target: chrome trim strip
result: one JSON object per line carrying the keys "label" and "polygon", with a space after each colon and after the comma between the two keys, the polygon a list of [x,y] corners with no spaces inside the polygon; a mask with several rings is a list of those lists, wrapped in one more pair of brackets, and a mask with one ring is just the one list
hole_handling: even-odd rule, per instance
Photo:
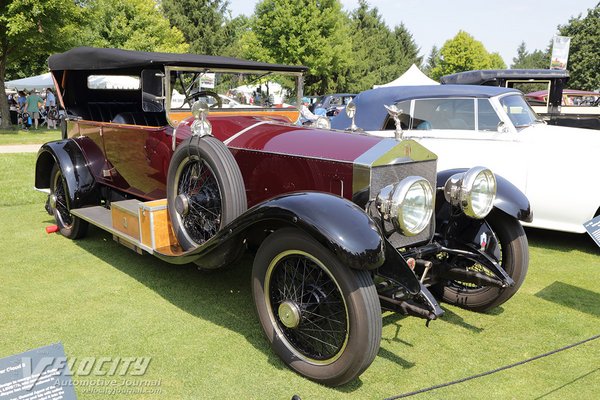
{"label": "chrome trim strip", "polygon": [[254,124],[248,127],[243,129],[224,141],[222,142],[226,145],[230,144],[229,143],[237,138],[243,134],[256,127],[261,125],[270,123],[270,121],[261,121],[259,122]]}

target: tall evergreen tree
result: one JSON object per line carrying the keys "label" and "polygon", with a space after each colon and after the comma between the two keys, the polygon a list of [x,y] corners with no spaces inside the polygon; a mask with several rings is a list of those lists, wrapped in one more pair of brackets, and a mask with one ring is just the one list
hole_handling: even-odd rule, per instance
{"label": "tall evergreen tree", "polygon": [[527,51],[526,44],[524,41],[519,46],[517,50],[517,56],[513,58],[511,68],[516,69],[545,69],[549,67],[550,63],[550,54],[548,50],[544,51],[539,50],[535,50],[531,53]]}
{"label": "tall evergreen tree", "polygon": [[176,27],[183,33],[186,40],[190,45],[190,51],[193,53],[213,55],[221,55],[222,50],[231,44],[231,38],[228,31],[227,25],[230,19],[229,2],[225,0],[161,0],[161,7],[172,25]]}

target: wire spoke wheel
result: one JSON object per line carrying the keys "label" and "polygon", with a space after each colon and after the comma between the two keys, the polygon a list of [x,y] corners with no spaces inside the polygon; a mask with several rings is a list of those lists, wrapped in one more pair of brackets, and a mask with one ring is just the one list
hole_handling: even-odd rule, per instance
{"label": "wire spoke wheel", "polygon": [[282,228],[270,234],[262,243],[256,254],[252,271],[252,293],[261,326],[274,352],[291,368],[308,378],[324,384],[335,386],[346,383],[360,375],[372,362],[379,349],[382,324],[380,303],[369,271],[352,269],[345,265],[329,250],[307,234],[295,228]]}
{"label": "wire spoke wheel", "polygon": [[347,308],[340,289],[318,260],[303,252],[290,251],[282,253],[274,259],[267,274],[270,278],[266,282],[266,292],[271,317],[287,341],[298,351],[299,355],[313,362],[331,362],[337,358],[347,343],[348,325]]}
{"label": "wire spoke wheel", "polygon": [[[491,230],[490,235],[497,244],[499,256],[495,257],[498,263],[515,282],[514,286],[503,288],[491,286],[482,286],[457,280],[448,281],[441,289],[443,301],[475,311],[485,311],[503,304],[517,292],[524,280],[527,273],[529,258],[527,238],[519,221],[512,217],[499,213],[490,213],[486,220]],[[495,276],[489,269],[482,265],[461,257],[453,257],[449,261],[453,266],[463,268],[490,276]]]}
{"label": "wire spoke wheel", "polygon": [[196,248],[211,239],[225,226],[247,210],[247,202],[244,181],[235,159],[227,147],[216,138],[208,136],[202,138],[193,136],[180,143],[170,160],[167,177],[167,202],[170,219],[179,243],[184,250]]}
{"label": "wire spoke wheel", "polygon": [[196,157],[190,157],[182,163],[176,176],[177,184],[177,201],[181,204],[177,216],[189,239],[198,244],[202,244],[216,234],[221,227],[222,207],[222,197],[215,174],[206,162]]}
{"label": "wire spoke wheel", "polygon": [[71,207],[68,187],[67,182],[58,164],[55,164],[51,171],[50,190],[50,194],[48,200],[51,212],[55,219],[60,232],[64,236],[71,239],[77,239],[86,235],[89,224],[79,218],[72,215],[70,211]]}
{"label": "wire spoke wheel", "polygon": [[51,194],[52,198],[51,202],[57,222],[64,227],[70,228],[73,222],[73,219],[69,211],[69,206],[67,193],[65,189],[65,185],[62,174],[59,169],[53,176],[52,186],[54,190]]}

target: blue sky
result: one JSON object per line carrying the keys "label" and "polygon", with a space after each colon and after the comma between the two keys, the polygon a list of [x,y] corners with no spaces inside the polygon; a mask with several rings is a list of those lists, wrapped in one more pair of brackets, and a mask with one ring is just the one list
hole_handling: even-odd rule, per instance
{"label": "blue sky", "polygon": [[[369,5],[378,8],[388,26],[392,27],[403,23],[413,36],[421,51],[421,55],[427,56],[434,44],[440,49],[445,41],[454,37],[459,30],[464,30],[483,43],[488,52],[498,52],[509,67],[521,42],[525,41],[528,50],[545,49],[557,31],[557,26],[568,22],[570,18],[581,14],[585,15],[588,9],[597,5],[600,0],[476,0],[370,0]],[[258,0],[229,0],[233,16],[242,14],[251,15]],[[345,10],[350,11],[357,7],[359,0],[341,0]]]}

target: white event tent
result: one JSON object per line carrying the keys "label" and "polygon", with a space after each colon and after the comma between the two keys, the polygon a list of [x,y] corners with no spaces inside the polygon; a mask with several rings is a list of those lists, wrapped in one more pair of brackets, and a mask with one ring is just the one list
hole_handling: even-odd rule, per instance
{"label": "white event tent", "polygon": [[432,85],[439,85],[439,83],[432,79],[427,77],[414,63],[407,71],[395,80],[385,84],[379,85],[374,85],[373,88],[400,86]]}
{"label": "white event tent", "polygon": [[4,86],[6,89],[23,90],[41,90],[47,88],[53,88],[54,84],[50,72],[43,74],[39,75],[5,82]]}

